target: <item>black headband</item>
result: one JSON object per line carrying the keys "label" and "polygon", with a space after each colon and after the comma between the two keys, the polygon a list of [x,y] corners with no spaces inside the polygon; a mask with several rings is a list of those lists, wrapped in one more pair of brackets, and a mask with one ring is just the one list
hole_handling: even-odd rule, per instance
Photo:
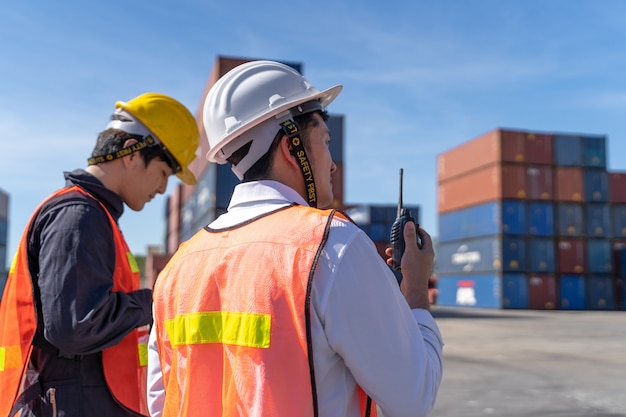
{"label": "black headband", "polygon": [[288,120],[280,124],[284,132],[289,138],[292,147],[290,152],[295,157],[298,162],[304,178],[308,204],[312,207],[317,208],[317,200],[316,189],[312,170],[301,139],[298,126],[293,120]]}

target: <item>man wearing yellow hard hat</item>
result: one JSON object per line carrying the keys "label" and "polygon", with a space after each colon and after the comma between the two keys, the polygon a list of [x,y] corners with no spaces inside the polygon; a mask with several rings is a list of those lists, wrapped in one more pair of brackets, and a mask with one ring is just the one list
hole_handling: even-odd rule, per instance
{"label": "man wearing yellow hard hat", "polygon": [[184,183],[195,184],[195,178],[189,167],[196,154],[199,138],[197,124],[191,113],[179,102],[163,94],[145,93],[126,102],[117,102],[111,120],[98,137],[87,168],[65,173],[66,186],[43,201],[32,216],[25,230],[12,265],[0,309],[0,416],[12,416],[21,411],[21,416],[128,416],[147,415],[145,400],[145,384],[147,325],[152,322],[151,289],[141,289],[137,265],[117,224],[125,205],[139,212],[155,195],[165,193],[169,176],[175,173]]}

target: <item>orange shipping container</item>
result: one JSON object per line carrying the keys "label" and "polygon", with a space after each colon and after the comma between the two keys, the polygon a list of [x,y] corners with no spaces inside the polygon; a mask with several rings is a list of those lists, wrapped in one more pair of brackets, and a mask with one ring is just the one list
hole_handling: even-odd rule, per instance
{"label": "orange shipping container", "polygon": [[504,199],[523,199],[527,198],[526,181],[526,167],[522,164],[506,164],[496,163],[440,183],[438,187],[438,213],[446,213],[479,204]]}
{"label": "orange shipping container", "polygon": [[583,201],[584,195],[584,182],[583,169],[580,167],[568,167],[556,166],[554,172],[554,185],[555,201],[570,201],[579,202]]}
{"label": "orange shipping container", "polygon": [[525,162],[525,132],[497,129],[482,135],[472,140],[454,148],[442,154],[438,155],[438,181],[444,181],[498,162]]}

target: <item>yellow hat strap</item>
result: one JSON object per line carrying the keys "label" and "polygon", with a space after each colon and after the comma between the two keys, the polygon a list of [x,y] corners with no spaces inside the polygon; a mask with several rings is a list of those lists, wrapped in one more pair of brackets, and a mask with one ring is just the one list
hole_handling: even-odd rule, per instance
{"label": "yellow hat strap", "polygon": [[301,139],[300,131],[297,124],[293,120],[288,120],[281,123],[282,131],[288,136],[292,146],[291,153],[296,159],[298,162],[304,178],[307,197],[309,206],[316,208],[317,206],[317,200],[316,189],[312,170]]}
{"label": "yellow hat strap", "polygon": [[151,135],[144,136],[129,134],[134,138],[138,140],[138,142],[114,152],[92,157],[87,160],[88,165],[94,165],[115,160],[129,155],[133,153],[149,147],[158,146],[161,148],[168,164],[172,169],[174,174],[178,173],[182,169],[180,165],[167,149],[165,146],[164,146]]}

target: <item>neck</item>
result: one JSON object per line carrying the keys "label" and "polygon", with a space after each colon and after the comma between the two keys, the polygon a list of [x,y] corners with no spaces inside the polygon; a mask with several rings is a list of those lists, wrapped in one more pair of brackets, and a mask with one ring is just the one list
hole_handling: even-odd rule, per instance
{"label": "neck", "polygon": [[117,173],[121,172],[116,166],[118,161],[112,161],[94,165],[90,165],[84,170],[99,179],[106,188],[118,194],[119,182]]}

